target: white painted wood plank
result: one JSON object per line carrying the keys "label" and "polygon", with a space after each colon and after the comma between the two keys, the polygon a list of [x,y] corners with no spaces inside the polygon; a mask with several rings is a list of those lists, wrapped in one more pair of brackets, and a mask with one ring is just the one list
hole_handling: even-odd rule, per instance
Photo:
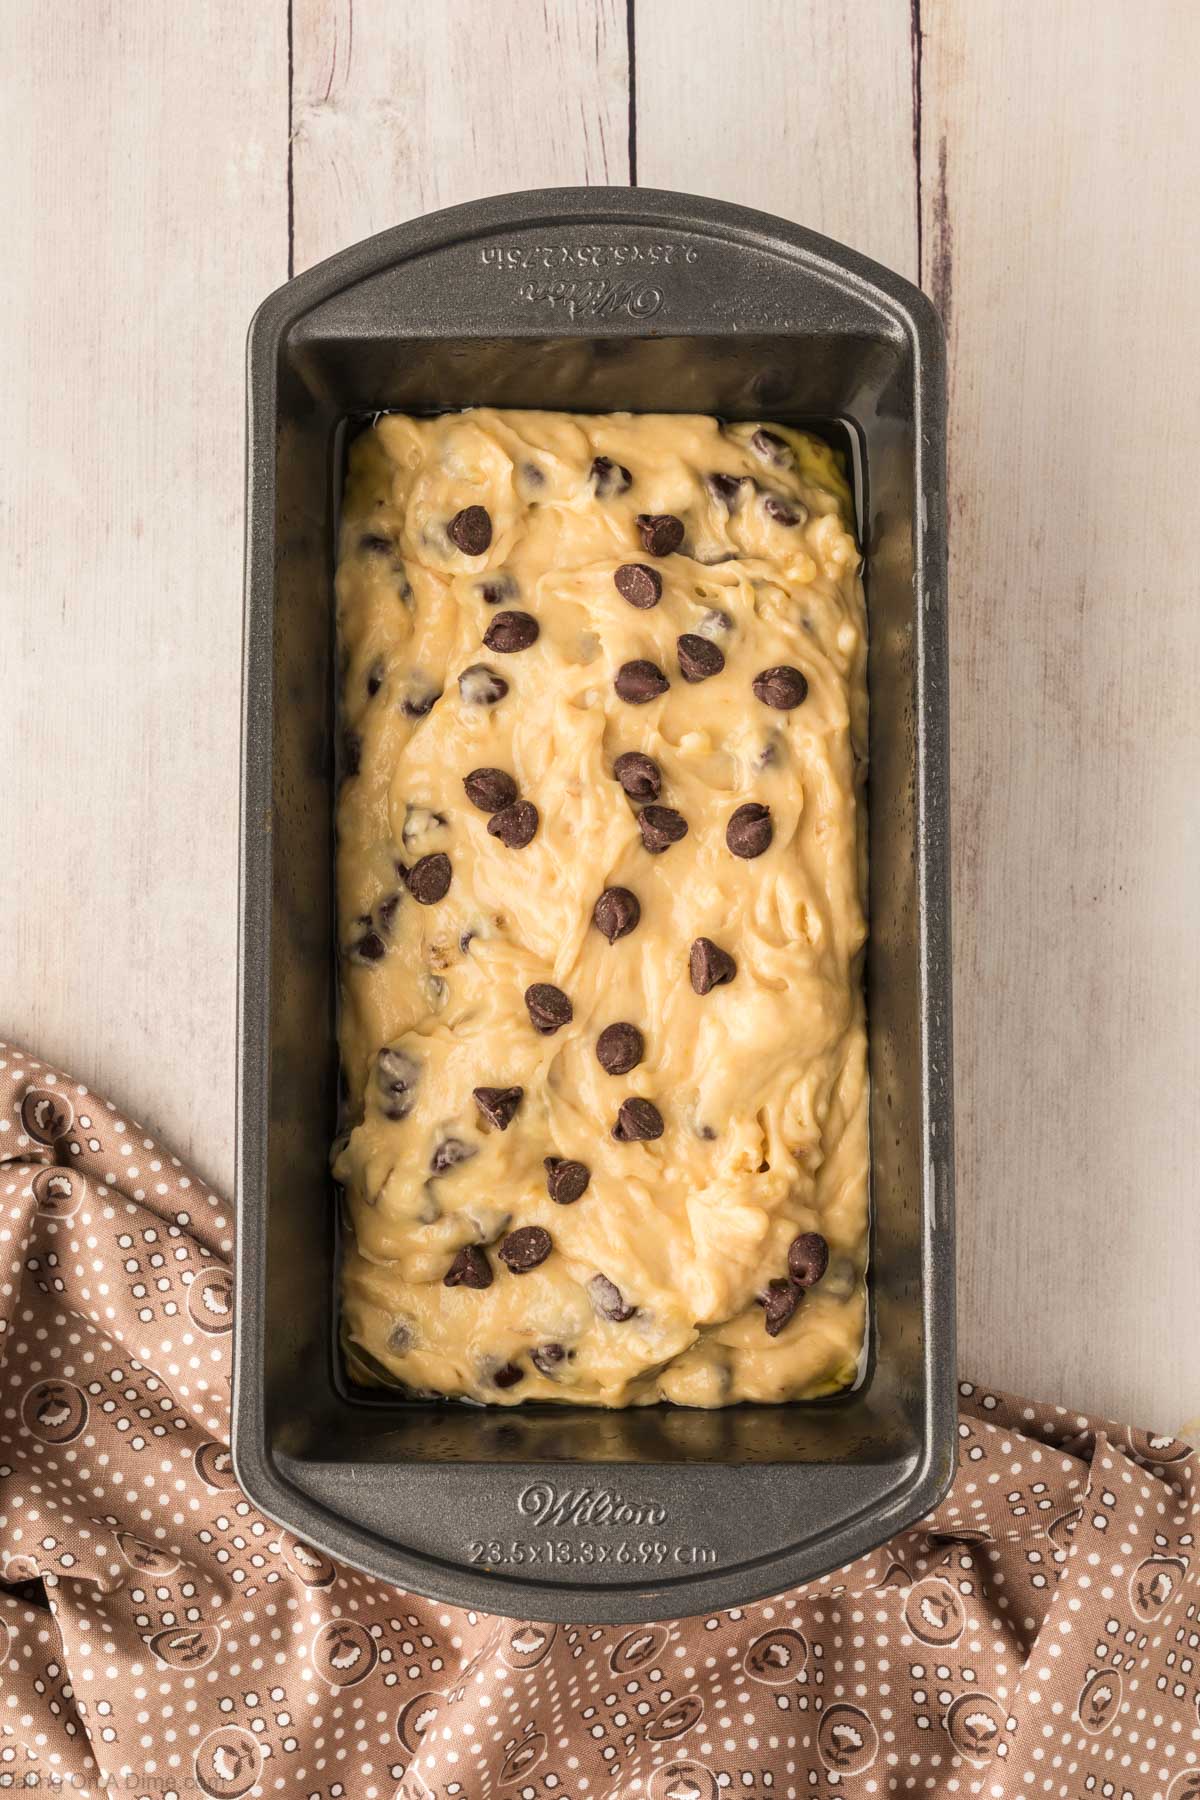
{"label": "white painted wood plank", "polygon": [[953,762],[962,1366],[1021,1390],[1168,1427],[1200,1412],[1200,1211],[1196,1194],[1200,1153],[1200,837],[1196,792],[1200,752],[1200,625],[1193,540],[1200,437],[1194,373],[1200,358],[1200,240],[1194,211],[1200,128],[1193,73],[1200,64],[1200,11],[1188,0],[1154,0],[1136,9],[1047,0],[1032,12],[1007,0],[923,0],[924,274],[949,319],[951,355]]}
{"label": "white painted wood plank", "polygon": [[777,213],[853,246],[915,279],[917,264],[917,215],[909,0],[641,0],[635,0],[637,181],[644,186],[682,189]]}
{"label": "white painted wood plank", "polygon": [[0,439],[0,481],[6,540],[2,596],[5,677],[0,733],[10,826],[0,904],[3,1029],[127,1104],[227,1191],[232,1190],[244,339],[253,305],[286,274],[286,17],[283,9],[212,0],[205,6],[46,7],[41,0],[8,0],[2,25],[9,78],[0,135],[8,206],[0,301],[5,430]]}
{"label": "white painted wood plank", "polygon": [[440,0],[433,6],[397,6],[389,0],[293,0],[295,265],[298,270],[371,233],[431,210],[486,194],[539,186],[628,181],[628,103],[625,0],[546,0],[536,7],[525,0]]}

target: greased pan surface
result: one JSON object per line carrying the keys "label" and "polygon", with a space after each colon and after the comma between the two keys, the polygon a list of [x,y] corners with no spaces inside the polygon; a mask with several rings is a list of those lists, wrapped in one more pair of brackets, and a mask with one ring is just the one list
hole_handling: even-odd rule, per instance
{"label": "greased pan surface", "polygon": [[[250,329],[239,1053],[239,1224],[233,1448],[241,1484],[266,1513],[336,1556],[442,1601],[542,1619],[635,1621],[736,1604],[829,1571],[921,1515],[949,1485],[955,1453],[945,602],[944,369],[940,326],[926,299],[900,278],[796,226],[737,207],[649,190],[574,189],[498,197],[422,219],[351,248],[271,295]],[[497,1409],[357,1395],[339,1374],[335,1316],[336,1198],[327,1163],[337,1112],[333,887],[335,521],[347,428],[378,409],[431,410],[485,403],[582,411],[665,410],[804,423],[852,449],[870,628],[870,944],[868,960],[873,1208],[870,1348],[858,1388],[826,1402],[705,1412],[655,1407],[617,1414],[570,1407]]]}

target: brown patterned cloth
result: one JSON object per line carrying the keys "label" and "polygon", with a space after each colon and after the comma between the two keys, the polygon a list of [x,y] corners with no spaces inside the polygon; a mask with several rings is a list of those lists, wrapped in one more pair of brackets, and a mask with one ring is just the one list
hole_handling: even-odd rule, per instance
{"label": "brown patterned cloth", "polygon": [[892,1793],[1200,1798],[1200,1458],[1183,1443],[963,1386],[960,1472],[950,1498],[920,1526],[825,1580],[743,1609],[632,1630],[519,1623],[437,1606],[340,1567],[260,1517],[235,1486],[228,1454],[232,1220],[227,1206],[109,1103],[28,1057],[0,1045],[2,1419],[0,1434],[0,1786],[151,1797],[267,1795],[458,1800],[765,1800]]}

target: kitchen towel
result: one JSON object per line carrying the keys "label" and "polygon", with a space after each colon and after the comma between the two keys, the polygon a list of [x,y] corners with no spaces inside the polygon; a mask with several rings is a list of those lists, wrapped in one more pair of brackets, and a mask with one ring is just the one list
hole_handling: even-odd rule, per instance
{"label": "kitchen towel", "polygon": [[233,1222],[230,1206],[110,1103],[23,1053],[0,1047],[0,1787],[99,1796],[319,1796],[323,1800],[800,1800],[801,1796],[911,1794],[1200,1800],[1200,1458],[1186,1443],[962,1383],[958,1477],[947,1500],[921,1524],[825,1579],[743,1608],[632,1629],[538,1624],[440,1607],[337,1564],[260,1516],[238,1490],[228,1451]]}

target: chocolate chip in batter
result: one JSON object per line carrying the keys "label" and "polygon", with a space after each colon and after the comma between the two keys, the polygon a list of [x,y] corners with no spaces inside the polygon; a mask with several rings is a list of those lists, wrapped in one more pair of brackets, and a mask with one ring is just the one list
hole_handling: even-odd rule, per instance
{"label": "chocolate chip in batter", "polygon": [[624,752],[614,760],[613,772],[626,794],[636,802],[645,802],[657,800],[661,792],[662,780],[661,773],[655,762],[648,756],[639,752]]}
{"label": "chocolate chip in batter", "polygon": [[375,919],[379,930],[385,934],[390,934],[402,897],[398,892],[388,896],[379,903],[375,910]]}
{"label": "chocolate chip in batter", "polygon": [[617,672],[614,684],[617,695],[628,703],[638,705],[648,703],[667,691],[669,687],[668,679],[657,665],[646,659],[637,659],[625,662]]}
{"label": "chocolate chip in batter", "polygon": [[537,620],[529,613],[521,611],[501,611],[495,615],[484,636],[483,641],[486,647],[498,653],[511,654],[525,650],[537,640],[540,630]]}
{"label": "chocolate chip in batter", "polygon": [[553,1247],[551,1236],[543,1227],[529,1226],[520,1228],[508,1234],[500,1243],[498,1253],[501,1259],[514,1275],[529,1272],[547,1259]]}
{"label": "chocolate chip in batter", "polygon": [[462,698],[466,703],[474,705],[493,705],[502,700],[509,690],[507,682],[495,671],[483,664],[476,664],[464,669],[458,677],[458,684]]}
{"label": "chocolate chip in batter", "polygon": [[503,1365],[495,1370],[492,1376],[493,1385],[502,1389],[510,1389],[525,1379],[525,1372],[512,1362]]}
{"label": "chocolate chip in batter", "polygon": [[775,522],[786,527],[795,527],[801,523],[803,509],[798,508],[779,496],[767,495],[763,503],[765,513]]}
{"label": "chocolate chip in batter", "polygon": [[367,673],[366,682],[366,689],[368,697],[372,698],[376,695],[383,683],[385,672],[385,666],[382,659],[376,659]]}
{"label": "chocolate chip in batter", "polygon": [[689,827],[687,822],[679,812],[674,809],[657,805],[648,805],[638,816],[638,822],[644,846],[651,854],[660,854],[687,835]]}
{"label": "chocolate chip in batter", "polygon": [[433,1175],[441,1175],[469,1160],[477,1154],[477,1147],[460,1139],[448,1137],[436,1146],[430,1164],[430,1170]]}
{"label": "chocolate chip in batter", "polygon": [[479,584],[478,591],[486,604],[495,605],[505,600],[515,599],[519,591],[518,583],[511,574],[504,573],[490,576]]}
{"label": "chocolate chip in batter", "polygon": [[629,469],[616,463],[611,458],[602,455],[594,458],[590,470],[596,493],[598,498],[607,498],[624,493],[631,487],[633,478]]}
{"label": "chocolate chip in batter", "polygon": [[617,568],[613,578],[617,591],[630,605],[643,610],[652,608],[658,604],[662,594],[662,579],[659,573],[649,565],[638,563],[624,563]]}
{"label": "chocolate chip in batter", "polygon": [[464,779],[463,784],[468,798],[477,809],[489,814],[495,814],[516,800],[518,791],[516,781],[507,771],[489,767],[472,770]]}
{"label": "chocolate chip in batter", "polygon": [[829,1264],[829,1248],[826,1240],[819,1232],[803,1232],[795,1237],[789,1246],[787,1259],[790,1278],[795,1285],[802,1289],[810,1288],[822,1279]]}
{"label": "chocolate chip in batter", "polygon": [[648,553],[657,557],[664,557],[678,550],[684,538],[684,526],[682,520],[672,514],[639,514],[636,521],[643,545]]}
{"label": "chocolate chip in batter", "polygon": [[375,1069],[376,1084],[381,1097],[381,1109],[388,1120],[398,1121],[409,1115],[415,1102],[415,1094],[419,1076],[419,1064],[406,1050],[385,1047],[378,1052]]}
{"label": "chocolate chip in batter", "polygon": [[784,1278],[770,1280],[760,1303],[764,1306],[766,1334],[773,1338],[778,1336],[793,1316],[803,1296],[802,1290],[791,1280]]}
{"label": "chocolate chip in batter", "polygon": [[595,904],[593,911],[593,922],[610,944],[633,931],[639,922],[641,914],[640,903],[631,891],[623,887],[611,887],[604,890]]}
{"label": "chocolate chip in batter", "polygon": [[443,1284],[449,1287],[463,1286],[474,1289],[487,1289],[494,1279],[492,1269],[485,1253],[476,1245],[462,1247],[456,1254],[443,1280]]}
{"label": "chocolate chip in batter", "polygon": [[714,641],[729,632],[733,626],[733,620],[727,612],[717,608],[711,608],[703,614],[698,624],[698,630],[701,635]]}
{"label": "chocolate chip in batter", "polygon": [[631,1097],[622,1102],[612,1133],[613,1138],[619,1141],[648,1141],[660,1138],[665,1128],[661,1114],[653,1103],[640,1097]]}
{"label": "chocolate chip in batter", "polygon": [[482,1086],[473,1089],[473,1097],[483,1116],[500,1131],[506,1130],[512,1121],[524,1097],[524,1089],[520,1086],[501,1088]]}
{"label": "chocolate chip in batter", "polygon": [[535,804],[526,800],[518,800],[496,812],[489,821],[487,831],[510,849],[522,849],[530,843],[537,832],[539,821],[539,814]]}
{"label": "chocolate chip in batter", "polygon": [[802,704],[807,697],[808,683],[802,672],[790,665],[777,665],[762,671],[754,677],[752,686],[755,696],[763,703],[777,710],[789,711]]}
{"label": "chocolate chip in batter", "polygon": [[742,498],[743,485],[750,479],[725,473],[714,472],[705,476],[705,486],[711,496],[732,512]]}
{"label": "chocolate chip in batter", "polygon": [[599,1273],[589,1280],[587,1287],[595,1310],[604,1318],[614,1322],[624,1322],[635,1316],[637,1308],[627,1304],[619,1288],[605,1275]]}
{"label": "chocolate chip in batter", "polygon": [[644,1054],[644,1040],[642,1032],[633,1024],[626,1022],[617,1022],[601,1030],[596,1042],[596,1054],[602,1068],[611,1075],[625,1075],[642,1061]]}
{"label": "chocolate chip in batter", "polygon": [[427,716],[443,691],[415,674],[409,680],[408,688],[401,702],[401,710],[406,717],[415,718]]}
{"label": "chocolate chip in batter", "polygon": [[557,1204],[564,1205],[573,1204],[584,1194],[590,1182],[590,1170],[584,1162],[547,1156],[544,1160],[547,1190],[551,1199]]}
{"label": "chocolate chip in batter", "polygon": [[737,965],[733,957],[706,937],[700,937],[693,943],[689,956],[689,968],[691,983],[697,995],[705,995],[715,986],[732,981],[736,974]]}
{"label": "chocolate chip in batter", "polygon": [[456,513],[447,526],[447,534],[451,540],[464,554],[475,556],[485,553],[490,546],[492,539],[492,521],[486,509],[478,505],[472,505]]}
{"label": "chocolate chip in batter", "polygon": [[419,903],[426,906],[435,904],[444,898],[450,886],[452,877],[452,867],[449,856],[442,851],[421,857],[407,873],[406,880],[410,892]]}
{"label": "chocolate chip in batter", "polygon": [[692,684],[698,683],[718,674],[726,667],[724,653],[706,637],[691,633],[684,633],[677,640],[677,650],[680,672],[684,680]]}
{"label": "chocolate chip in batter", "polygon": [[772,842],[773,830],[769,807],[758,803],[745,803],[732,814],[726,828],[726,844],[733,854],[744,859],[753,859],[764,853]]}
{"label": "chocolate chip in batter", "polygon": [[568,996],[555,986],[547,983],[534,983],[526,989],[524,997],[531,1022],[540,1035],[551,1035],[573,1019],[573,1006]]}
{"label": "chocolate chip in batter", "polygon": [[396,547],[393,539],[380,533],[372,532],[367,532],[359,540],[359,550],[365,553],[390,555],[394,554]]}
{"label": "chocolate chip in batter", "polygon": [[552,1376],[565,1359],[567,1354],[564,1346],[560,1343],[549,1342],[537,1346],[530,1352],[530,1361],[543,1375]]}
{"label": "chocolate chip in batter", "polygon": [[348,947],[347,955],[350,959],[361,964],[370,964],[379,960],[385,955],[386,947],[384,940],[375,929],[368,929]]}
{"label": "chocolate chip in batter", "polygon": [[522,464],[521,473],[523,481],[532,489],[540,489],[545,483],[545,475],[541,468],[531,461],[527,461]]}
{"label": "chocolate chip in batter", "polygon": [[790,466],[794,459],[792,449],[783,438],[765,428],[759,428],[753,434],[750,440],[752,448],[765,460],[779,466]]}

